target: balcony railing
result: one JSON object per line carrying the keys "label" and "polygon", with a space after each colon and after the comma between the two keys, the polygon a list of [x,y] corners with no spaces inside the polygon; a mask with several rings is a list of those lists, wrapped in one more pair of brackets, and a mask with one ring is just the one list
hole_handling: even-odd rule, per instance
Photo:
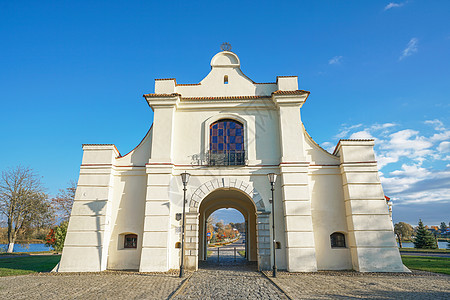
{"label": "balcony railing", "polygon": [[245,165],[245,151],[239,150],[240,151],[234,150],[225,150],[221,151],[217,150],[210,150],[208,154],[208,159],[209,163],[207,163],[211,166],[230,166]]}

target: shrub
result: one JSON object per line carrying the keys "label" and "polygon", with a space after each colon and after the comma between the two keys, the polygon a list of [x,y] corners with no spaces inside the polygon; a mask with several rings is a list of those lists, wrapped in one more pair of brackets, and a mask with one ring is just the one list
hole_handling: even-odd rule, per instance
{"label": "shrub", "polygon": [[50,230],[46,237],[46,245],[49,246],[53,246],[53,248],[57,251],[62,251],[63,247],[64,247],[64,243],[67,231],[68,221],[60,222],[62,223],[58,226],[57,226]]}

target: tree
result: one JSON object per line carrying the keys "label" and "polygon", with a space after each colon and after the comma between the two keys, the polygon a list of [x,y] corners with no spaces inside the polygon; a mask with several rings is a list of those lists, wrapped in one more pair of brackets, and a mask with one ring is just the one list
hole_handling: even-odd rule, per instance
{"label": "tree", "polygon": [[434,235],[428,230],[425,228],[421,220],[419,220],[418,228],[417,229],[416,236],[414,240],[414,247],[420,249],[434,249],[438,248],[436,239]]}
{"label": "tree", "polygon": [[18,232],[34,226],[41,226],[48,223],[52,216],[52,210],[46,194],[39,178],[32,169],[26,167],[19,166],[1,172],[0,183],[0,213],[6,217],[8,246],[7,252],[12,253]]}
{"label": "tree", "polygon": [[222,221],[220,221],[215,224],[215,228],[214,228],[217,233],[217,238],[218,240],[222,240],[224,233],[224,225]]}
{"label": "tree", "polygon": [[77,185],[74,181],[71,180],[68,187],[64,189],[60,189],[59,192],[56,197],[51,199],[51,201],[54,206],[61,214],[61,218],[64,220],[68,220],[70,216],[76,191]]}
{"label": "tree", "polygon": [[230,224],[232,227],[237,229],[240,233],[245,233],[245,223],[241,222],[243,223],[230,223]]}
{"label": "tree", "polygon": [[440,227],[440,229],[441,233],[445,233],[446,232],[447,226],[445,222],[441,222]]}
{"label": "tree", "polygon": [[394,225],[394,231],[397,236],[397,240],[398,238],[400,248],[402,248],[402,240],[405,240],[410,239],[414,231],[411,225],[403,222],[400,222]]}

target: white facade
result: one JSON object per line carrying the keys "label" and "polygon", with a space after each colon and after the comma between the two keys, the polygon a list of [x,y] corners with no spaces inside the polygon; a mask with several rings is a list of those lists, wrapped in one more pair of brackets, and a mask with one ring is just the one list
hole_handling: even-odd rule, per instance
{"label": "white facade", "polygon": [[[343,270],[401,272],[405,271],[395,241],[392,224],[380,181],[373,150],[374,140],[341,140],[331,155],[315,143],[303,127],[300,111],[310,92],[298,89],[297,76],[278,76],[275,83],[255,83],[242,73],[237,55],[224,50],[211,59],[211,72],[198,84],[177,84],[175,79],[156,79],[155,93],[143,95],[154,112],[154,123],[139,145],[129,153],[122,156],[114,145],[83,145],[84,152],[78,185],[62,258],[58,271],[64,272],[83,271],[101,271],[107,269],[131,269],[143,271],[165,271],[179,268],[181,251],[174,246],[181,241],[181,222],[175,216],[182,212],[183,186],[179,175],[186,171],[192,175],[188,184],[186,214],[186,268],[197,269],[199,260],[205,257],[204,223],[210,213],[219,208],[230,207],[238,209],[245,217],[247,224],[247,252],[250,260],[257,261],[260,269],[271,269],[271,189],[266,174],[273,172],[278,174],[275,190],[276,239],[281,246],[276,255],[278,268],[290,271]],[[245,160],[237,165],[212,165],[211,160],[211,125],[220,120],[232,120],[242,125]],[[330,235],[337,232],[345,236],[345,247],[331,247]],[[137,248],[124,248],[124,237],[128,234],[137,234]]]}

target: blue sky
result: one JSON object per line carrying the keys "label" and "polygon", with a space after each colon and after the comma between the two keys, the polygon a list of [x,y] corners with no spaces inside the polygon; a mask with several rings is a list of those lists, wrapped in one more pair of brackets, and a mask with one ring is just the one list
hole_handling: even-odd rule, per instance
{"label": "blue sky", "polygon": [[121,153],[128,153],[142,139],[152,122],[152,113],[142,97],[144,93],[153,92],[155,78],[176,77],[179,83],[197,83],[210,71],[209,62],[222,42],[229,42],[240,58],[242,70],[256,82],[273,82],[277,75],[298,75],[300,88],[312,92],[302,110],[302,119],[310,135],[326,149],[332,149],[340,138],[374,137],[377,143],[376,150],[385,191],[394,201],[394,220],[416,224],[420,216],[427,225],[450,221],[450,103],[449,98],[450,68],[450,1],[280,1],[266,2],[222,1],[214,2],[172,1],[163,3],[147,1],[0,1],[0,46],[1,152],[0,170],[20,164],[32,167],[41,174],[50,194],[54,194],[72,179],[77,179],[82,156],[81,143],[115,143]]}

